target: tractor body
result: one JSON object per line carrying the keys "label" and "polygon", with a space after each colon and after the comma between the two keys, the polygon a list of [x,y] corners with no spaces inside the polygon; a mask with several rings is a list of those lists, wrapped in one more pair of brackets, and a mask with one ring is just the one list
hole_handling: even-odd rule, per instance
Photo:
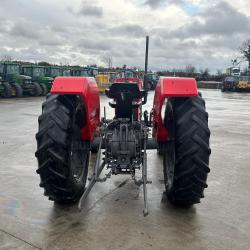
{"label": "tractor body", "polygon": [[[5,82],[9,83],[12,89],[12,96],[20,97],[24,95],[35,95],[33,91],[37,88],[36,87],[32,82],[32,78],[28,75],[23,74],[21,68],[20,64],[16,63],[8,62],[3,62],[2,65],[3,70],[2,71],[2,75],[4,82]],[[40,95],[40,92],[37,94]]]}
{"label": "tractor body", "polygon": [[[191,205],[199,202],[203,195],[203,191],[206,186],[206,178],[209,171],[208,162],[210,153],[209,142],[210,133],[207,124],[207,116],[203,100],[198,94],[195,80],[190,78],[160,78],[156,88],[153,106],[149,116],[146,110],[142,115],[142,106],[147,100],[147,92],[143,88],[141,78],[118,78],[105,93],[111,100],[109,106],[114,109],[114,117],[110,120],[105,117],[100,118],[100,103],[98,87],[94,78],[90,77],[56,77],[51,90],[51,94],[43,106],[43,112],[39,120],[39,131],[37,135],[38,147],[36,154],[39,165],[37,172],[42,177],[40,186],[45,188],[45,194],[51,199],[57,202],[72,201],[78,201],[81,209],[87,196],[95,183],[106,181],[111,175],[124,174],[131,175],[136,185],[143,185],[144,201],[144,215],[148,214],[147,199],[147,190],[146,186],[149,182],[147,175],[147,150],[155,149],[163,155],[163,170],[167,195],[170,201],[177,204]],[[85,190],[87,177],[88,161],[90,151],[98,153],[93,174]],[[103,179],[99,177],[105,165],[109,171]],[[136,171],[142,171],[142,179],[136,179]],[[72,147],[75,148],[72,158]],[[153,132],[151,137],[149,130]]]}
{"label": "tractor body", "polygon": [[238,91],[241,92],[250,92],[250,76],[240,76],[239,78],[239,82],[237,88],[238,86]]}
{"label": "tractor body", "polygon": [[237,76],[228,76],[223,79],[221,91],[223,92],[228,91],[233,92],[237,91],[238,86],[239,82],[239,77]]}
{"label": "tractor body", "polygon": [[5,67],[3,63],[1,63],[0,66],[0,97],[8,98],[12,97],[13,93],[13,91],[12,87],[8,82],[4,81],[3,77],[4,75]]}
{"label": "tractor body", "polygon": [[33,91],[31,95],[46,95],[50,90],[53,82],[53,78],[51,77],[47,77],[46,74],[46,69],[44,66],[32,65],[23,65],[22,68],[23,75],[24,74],[31,76],[32,82],[36,87],[34,91]]}
{"label": "tractor body", "polygon": [[0,75],[0,97],[4,97],[6,98],[11,97],[12,93],[12,89],[10,85],[7,83],[9,87],[9,92],[8,94],[8,90],[4,84],[3,79]]}
{"label": "tractor body", "polygon": [[109,75],[105,73],[99,73],[95,78],[98,86],[99,92],[104,93],[106,89],[108,89],[110,85],[110,82]]}
{"label": "tractor body", "polygon": [[148,85],[150,90],[154,90],[155,89],[159,79],[158,75],[155,73],[148,73],[147,76],[148,80],[147,78]]}
{"label": "tractor body", "polygon": [[98,75],[98,68],[94,67],[72,67],[71,70],[71,76],[73,76],[80,77],[78,76],[87,77],[96,77],[94,76]]}
{"label": "tractor body", "polygon": [[62,74],[60,75],[65,76],[71,76],[71,69],[67,67],[62,67]]}
{"label": "tractor body", "polygon": [[[165,192],[170,202],[176,205],[189,206],[200,202],[200,199],[204,197],[204,190],[207,186],[206,182],[209,169],[209,158],[211,151],[209,147],[210,131],[208,127],[208,115],[205,109],[205,102],[197,90],[196,80],[189,78],[160,78],[157,84],[151,111],[143,110],[143,106],[147,101],[147,75],[144,76],[144,80],[134,74],[125,74],[115,79],[112,85],[105,92],[110,101],[109,105],[114,111],[113,119],[107,119],[104,107],[104,117],[100,118],[100,98],[97,84],[94,77],[79,76],[75,77],[56,77],[51,90],[51,94],[44,103],[42,113],[39,119],[39,129],[36,135],[37,143],[36,156],[38,160],[38,167],[37,172],[40,176],[41,181],[40,186],[44,188],[46,197],[56,202],[78,202],[78,206],[81,210],[89,193],[96,183],[104,182],[112,176],[120,174],[130,175],[136,186],[142,186],[144,201],[144,216],[148,215],[147,192],[147,184],[152,182],[148,180],[147,171],[147,150],[157,150],[162,160],[162,166],[164,178]],[[96,160],[93,173],[87,184],[88,168],[90,153],[97,153]],[[100,176],[105,166],[108,171],[102,179]],[[147,74],[147,57],[145,70]]]}

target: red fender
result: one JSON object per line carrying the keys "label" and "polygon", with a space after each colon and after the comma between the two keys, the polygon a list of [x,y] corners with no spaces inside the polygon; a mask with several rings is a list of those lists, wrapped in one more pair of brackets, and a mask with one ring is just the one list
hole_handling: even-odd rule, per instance
{"label": "red fender", "polygon": [[91,141],[94,139],[94,135],[96,130],[100,124],[100,100],[98,88],[95,79],[91,77],[56,77],[51,90],[51,94],[68,95],[80,95],[85,105],[86,119],[86,123],[85,127],[81,129],[81,136],[82,140],[86,140]]}
{"label": "red fender", "polygon": [[162,107],[165,99],[171,97],[186,97],[197,96],[198,94],[196,80],[192,78],[165,77],[161,77],[156,86],[154,99],[153,110],[153,137],[155,137],[158,143],[159,142],[163,142],[167,141],[168,137],[168,133],[167,129],[163,126],[162,115],[161,117]]}

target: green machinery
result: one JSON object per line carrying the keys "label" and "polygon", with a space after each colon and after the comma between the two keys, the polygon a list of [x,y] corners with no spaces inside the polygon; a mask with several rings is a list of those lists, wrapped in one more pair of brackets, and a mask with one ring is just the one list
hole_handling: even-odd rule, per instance
{"label": "green machinery", "polygon": [[71,69],[69,68],[63,67],[61,72],[63,73],[60,75],[65,76],[71,76]]}
{"label": "green machinery", "polygon": [[4,82],[2,77],[0,75],[0,97],[8,98],[12,96],[12,88],[10,84],[6,82]]}
{"label": "green machinery", "polygon": [[[50,77],[52,80],[52,84],[54,79],[54,78],[58,76],[71,76],[71,71],[70,69],[66,67],[56,66],[47,66],[46,68],[45,66],[46,76],[46,77]],[[49,88],[50,91],[52,85]]]}
{"label": "green machinery", "polygon": [[33,82],[39,85],[41,89],[42,95],[46,95],[51,88],[53,81],[53,77],[49,76],[47,76],[48,67],[41,66],[35,65],[24,65],[23,67],[22,65],[22,70],[25,75],[29,75],[32,79]]}
{"label": "green machinery", "polygon": [[[2,62],[1,65],[1,72],[0,72],[2,79],[5,83],[1,83],[6,86],[6,81],[11,87],[11,96],[21,97],[25,94],[26,95],[37,96],[41,95],[41,88],[39,84],[33,83],[31,77],[27,75],[21,73],[21,67],[19,63],[7,62]],[[9,90],[8,93],[9,95]]]}
{"label": "green machinery", "polygon": [[155,73],[151,73],[153,72],[147,74],[148,88],[148,89],[153,90],[155,89],[159,79],[159,76]]}
{"label": "green machinery", "polygon": [[94,67],[72,67],[71,70],[71,75],[74,76],[84,76],[95,77],[98,73],[98,68]]}
{"label": "green machinery", "polygon": [[52,77],[53,79],[58,76],[61,76],[62,74],[62,67],[58,66],[46,66],[45,69],[47,78],[48,77]]}
{"label": "green machinery", "polygon": [[49,92],[52,86],[55,77],[60,76],[69,76],[71,75],[71,71],[70,69],[66,67],[54,66],[49,66],[29,65],[24,65],[26,66],[22,66],[23,73],[30,76],[32,79],[32,81],[37,83],[41,86],[42,90],[42,94],[45,95]]}
{"label": "green machinery", "polygon": [[12,88],[10,84],[6,82],[3,81],[3,76],[2,78],[4,71],[4,64],[0,64],[0,97],[8,98],[12,96]]}

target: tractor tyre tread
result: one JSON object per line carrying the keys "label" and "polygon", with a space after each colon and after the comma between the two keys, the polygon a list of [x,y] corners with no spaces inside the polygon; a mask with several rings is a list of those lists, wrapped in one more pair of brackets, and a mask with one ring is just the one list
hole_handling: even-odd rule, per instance
{"label": "tractor tyre tread", "polygon": [[48,90],[47,86],[43,83],[40,83],[41,91],[42,89],[42,94],[40,95],[45,96],[48,94]]}
{"label": "tractor tyre tread", "polygon": [[199,200],[204,197],[204,188],[207,188],[207,176],[210,171],[209,167],[208,167],[211,150],[209,146],[210,131],[208,127],[208,115],[205,109],[205,102],[199,94],[197,97],[183,98],[177,98],[173,101],[175,125],[175,157],[176,161],[175,165],[173,183],[171,189],[166,191],[169,201],[176,205],[185,206],[190,206],[201,201]]}
{"label": "tractor tyre tread", "polygon": [[[38,160],[38,167],[37,172],[40,176],[41,181],[40,186],[44,188],[44,195],[48,196],[49,200],[61,203],[70,203],[78,201],[85,189],[88,169],[89,152],[87,149],[86,142],[80,141],[80,129],[76,129],[77,133],[73,132],[74,128],[73,122],[74,110],[67,107],[66,99],[73,98],[69,96],[66,97],[55,95],[50,95],[43,104],[43,109],[42,114],[39,118],[39,132],[36,134],[37,146],[36,156]],[[79,180],[75,179],[70,167],[74,162],[75,158],[71,159],[72,151],[72,141],[76,141],[80,147],[77,150],[77,157],[82,160],[81,155],[85,155],[82,164],[84,171]],[[82,152],[81,148],[86,148],[86,150]],[[78,139],[76,140],[75,134]]]}
{"label": "tractor tyre tread", "polygon": [[34,82],[32,84],[34,89],[32,90],[31,91],[31,95],[34,96],[41,96],[42,94],[42,89],[40,85],[38,84],[40,83]]}
{"label": "tractor tyre tread", "polygon": [[7,82],[3,82],[2,84],[4,87],[4,92],[3,97],[6,98],[10,98],[12,95],[12,89],[11,85]]}
{"label": "tractor tyre tread", "polygon": [[15,88],[16,92],[16,97],[18,97],[18,98],[23,96],[23,90],[22,86],[16,83],[12,84],[12,87]]}

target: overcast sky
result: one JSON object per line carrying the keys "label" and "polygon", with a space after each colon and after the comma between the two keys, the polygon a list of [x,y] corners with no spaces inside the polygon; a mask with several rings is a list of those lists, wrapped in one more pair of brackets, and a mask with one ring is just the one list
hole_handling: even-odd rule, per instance
{"label": "overcast sky", "polygon": [[72,0],[1,0],[0,9],[0,56],[8,55],[17,60],[39,61],[43,60],[55,63],[65,63],[86,65],[95,63],[102,65],[104,55],[112,55],[114,66],[120,66],[124,64],[131,66],[144,66],[145,35],[150,35],[150,56],[149,63],[151,69],[156,70],[162,69],[183,68],[190,63],[198,69],[207,67],[213,71],[229,66],[232,58],[238,57],[238,48],[243,41],[250,38],[250,0],[228,0],[222,1],[212,0],[208,1],[202,0]]}

